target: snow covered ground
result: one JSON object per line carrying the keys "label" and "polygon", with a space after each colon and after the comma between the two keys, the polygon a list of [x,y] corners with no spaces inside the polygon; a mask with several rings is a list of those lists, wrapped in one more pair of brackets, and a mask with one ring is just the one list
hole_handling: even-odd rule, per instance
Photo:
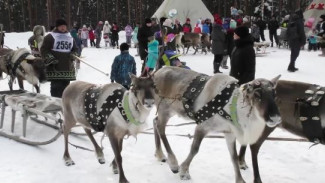
{"label": "snow covered ground", "polygon": [[[63,143],[63,135],[58,140],[48,145],[36,147],[24,145],[0,136],[0,183],[42,183],[46,182],[57,183],[87,183],[91,182],[102,183],[118,182],[118,175],[113,174],[109,165],[113,157],[109,142],[106,137],[103,142],[106,164],[100,165],[97,161],[93,152],[76,149],[70,145],[70,154],[77,165],[70,167],[66,167],[62,159],[64,150]],[[283,183],[304,183],[308,182],[321,183],[325,182],[325,148],[321,144],[310,149],[311,143],[301,142],[290,142],[266,141],[260,151],[259,158],[260,172],[263,182],[268,183],[278,182]],[[159,162],[154,158],[154,139],[152,135],[139,134],[136,139],[132,137],[125,139],[122,154],[125,173],[129,181],[135,183],[177,183],[181,182],[178,175],[171,172],[167,164]],[[257,57],[256,76],[270,79],[280,74],[282,75],[281,79],[302,81],[325,86],[325,57],[318,57],[319,52],[302,51],[297,61],[298,72],[290,73],[286,71],[290,56],[290,52],[286,49],[268,48],[265,56]],[[235,182],[233,169],[224,139],[204,139],[198,154],[194,159],[190,168],[192,179],[187,183],[206,183],[215,182],[224,183]],[[112,62],[115,56],[119,54],[119,50],[107,49],[85,48],[82,55],[86,61],[106,72],[110,72]],[[212,68],[213,54],[203,55],[199,54],[182,56],[181,60],[186,62],[193,70],[212,75]],[[169,136],[170,143],[180,164],[186,157],[190,148],[191,140],[183,137]],[[109,78],[81,63],[81,67],[77,79],[100,84],[110,83]],[[45,140],[55,133],[53,129],[34,124],[31,120],[28,124],[28,138]],[[28,47],[27,41],[32,32],[25,33],[6,33],[5,44],[11,48]],[[193,134],[195,125],[179,127],[167,127],[167,134]],[[253,172],[251,164],[250,153],[248,149],[246,160],[250,168],[242,172],[244,179],[248,182],[253,182]],[[77,137],[70,135],[70,142],[93,149],[87,137]],[[277,128],[271,136],[280,137],[296,137],[289,133]],[[49,95],[49,83],[41,84],[41,93]],[[11,119],[10,111],[6,110],[5,130],[9,129],[9,123]],[[16,134],[20,134],[21,128],[21,119],[18,113],[17,120]],[[0,90],[8,90],[7,80],[0,80]],[[152,127],[152,120],[156,110],[153,110],[148,120],[148,128]],[[184,123],[184,120],[174,117],[170,124]],[[139,74],[141,67],[139,57],[135,57]],[[25,82],[26,90],[33,91],[32,87]],[[125,40],[123,31],[120,35],[120,42]],[[129,52],[134,56],[136,51],[133,47]],[[102,135],[96,133],[95,137],[99,141]],[[226,75],[230,70],[222,70]]]}

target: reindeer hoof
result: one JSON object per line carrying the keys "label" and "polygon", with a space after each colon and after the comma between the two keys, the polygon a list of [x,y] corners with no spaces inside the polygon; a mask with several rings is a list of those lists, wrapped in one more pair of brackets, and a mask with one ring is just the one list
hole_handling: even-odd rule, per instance
{"label": "reindeer hoof", "polygon": [[168,159],[165,158],[161,159],[161,162],[165,163],[167,160]]}
{"label": "reindeer hoof", "polygon": [[119,174],[119,172],[118,168],[113,166],[112,169],[113,173],[115,174]]}
{"label": "reindeer hoof", "polygon": [[240,163],[239,166],[240,169],[244,170],[248,169],[248,167],[246,163],[244,162],[245,163]]}
{"label": "reindeer hoof", "polygon": [[75,165],[74,161],[70,160],[66,160],[65,163],[66,167],[67,166]]}
{"label": "reindeer hoof", "polygon": [[190,174],[187,172],[183,173],[180,173],[180,179],[183,180],[190,180],[191,178]]}
{"label": "reindeer hoof", "polygon": [[103,158],[99,158],[98,161],[100,164],[105,164],[105,159]]}

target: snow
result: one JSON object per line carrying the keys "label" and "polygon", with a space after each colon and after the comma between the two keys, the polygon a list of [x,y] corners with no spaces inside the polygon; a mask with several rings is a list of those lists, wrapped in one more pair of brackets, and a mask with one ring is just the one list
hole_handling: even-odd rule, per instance
{"label": "snow", "polygon": [[[64,150],[63,135],[56,141],[47,145],[36,147],[21,144],[0,136],[0,183],[41,183],[45,182],[58,183],[87,183],[91,182],[102,183],[118,182],[118,175],[113,174],[109,165],[113,158],[113,154],[108,139],[104,138],[103,144],[106,164],[100,165],[97,161],[94,153],[69,146],[70,154],[76,165],[69,167],[65,166],[62,158]],[[287,183],[303,183],[308,182],[323,183],[325,178],[323,171],[325,167],[325,148],[321,145],[315,146],[309,149],[312,143],[300,142],[266,141],[261,148],[259,155],[259,162],[260,172],[263,182],[268,183],[276,182]],[[122,154],[125,174],[129,181],[135,183],[163,183],[170,182],[174,183],[185,182],[180,180],[178,174],[173,174],[166,163],[158,162],[154,156],[155,148],[153,135],[139,134],[136,139],[132,137],[125,139]],[[302,81],[325,86],[325,62],[324,57],[318,57],[319,52],[302,51],[297,61],[298,72],[290,73],[286,71],[290,56],[290,51],[285,49],[268,48],[266,55],[257,57],[256,76],[270,79],[281,74],[281,79]],[[235,182],[233,168],[224,139],[217,139],[205,138],[202,143],[200,150],[190,166],[190,172],[192,179],[187,183],[208,183],[217,181],[221,183]],[[178,160],[179,164],[187,157],[191,144],[191,140],[184,137],[175,136],[175,134],[193,134],[195,125],[178,127],[167,127],[167,134],[174,134],[174,136],[168,136],[171,145]],[[82,54],[84,60],[106,72],[110,72],[112,62],[115,56],[119,54],[119,49],[105,49],[85,48]],[[182,61],[186,61],[189,67],[197,71],[212,75],[212,69],[213,55],[210,53],[206,55],[200,54],[194,55],[190,54],[180,57]],[[94,83],[103,84],[111,82],[108,77],[83,64],[82,63],[77,79]],[[53,137],[56,131],[29,121],[27,137],[31,139],[43,140]],[[28,47],[27,41],[32,32],[24,33],[6,33],[5,44],[11,48]],[[69,139],[71,143],[92,149],[92,145],[87,137],[70,135]],[[248,151],[245,159],[250,169],[241,171],[246,182],[253,182],[253,171],[251,163],[250,151]],[[299,138],[281,129],[277,129],[270,136]],[[7,109],[5,119],[5,130],[9,132],[11,116],[9,108]],[[21,135],[21,116],[18,111],[15,133]],[[49,83],[41,84],[41,93],[49,95]],[[187,122],[177,117],[173,117],[169,124],[177,124]],[[0,80],[0,91],[8,89],[7,80]],[[147,121],[150,128],[152,125],[152,120],[156,111],[153,109],[151,114]],[[140,58],[136,57],[138,76],[141,68]],[[120,42],[125,40],[124,32],[120,32]],[[33,91],[32,87],[27,83],[25,83],[26,90]],[[130,51],[131,55],[136,55],[136,51],[133,47]],[[102,134],[98,133],[95,137],[99,142]],[[227,75],[230,70],[222,70]],[[14,88],[19,88],[16,83]],[[153,132],[149,129],[148,132]]]}

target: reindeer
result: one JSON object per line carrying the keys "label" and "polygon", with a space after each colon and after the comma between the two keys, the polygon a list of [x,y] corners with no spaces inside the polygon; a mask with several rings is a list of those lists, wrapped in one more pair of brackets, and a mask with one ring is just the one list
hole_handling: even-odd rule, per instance
{"label": "reindeer", "polygon": [[[306,91],[308,91],[312,86],[312,84],[293,81],[278,80],[275,90],[276,90],[276,103],[279,109],[282,119],[282,123],[278,126],[294,134],[307,139],[307,135],[304,130],[300,117],[300,112],[297,106],[306,95]],[[263,134],[257,141],[256,143],[250,145],[254,175],[254,183],[261,183],[262,181],[259,172],[258,160],[257,158],[260,147],[269,135],[269,134],[273,132],[274,128],[265,127]],[[318,129],[313,129],[313,135],[317,135],[316,131],[317,132],[323,133],[322,138],[315,140],[309,137],[309,140],[315,143],[320,143],[325,145],[325,100],[323,99],[319,101],[320,111],[320,124],[322,126]],[[239,158],[239,164],[242,169],[246,169],[249,167],[246,165],[245,158],[246,146],[242,145],[240,149]],[[321,89],[324,91],[324,88]]]}
{"label": "reindeer", "polygon": [[43,59],[34,56],[25,48],[21,48],[17,50],[5,49],[0,49],[0,79],[2,76],[2,72],[6,73],[9,77],[9,86],[10,90],[13,90],[13,83],[16,77],[18,78],[19,89],[24,89],[23,80],[26,80],[36,88],[37,93],[40,93],[40,89],[38,85],[40,82],[44,82],[46,79],[45,67]]}
{"label": "reindeer", "polygon": [[145,121],[154,103],[153,96],[154,92],[153,87],[153,83],[151,78],[138,78],[131,74],[132,86],[129,92],[119,84],[113,83],[100,86],[94,84],[78,81],[71,84],[65,89],[62,96],[64,120],[63,129],[65,150],[63,158],[67,166],[74,165],[75,163],[71,158],[68,149],[68,135],[71,129],[76,123],[80,123],[93,144],[94,145],[97,158],[100,164],[105,164],[104,154],[92,135],[91,130],[102,131],[108,136],[115,156],[115,158],[112,162],[113,171],[115,174],[119,174],[119,183],[127,183],[128,181],[125,176],[122,166],[122,159],[121,154],[124,135],[134,136],[143,130],[146,125]]}
{"label": "reindeer", "polygon": [[[275,103],[274,86],[278,79],[278,77],[270,81],[263,79],[257,79],[251,82],[241,85],[239,88],[235,88],[237,80],[229,76],[221,74],[217,74],[213,76],[205,76],[199,73],[189,70],[173,67],[164,67],[156,72],[153,77],[155,88],[156,86],[155,102],[157,109],[158,117],[155,119],[154,126],[157,159],[161,161],[166,161],[166,157],[162,151],[160,139],[162,141],[168,154],[167,161],[172,172],[177,173],[179,170],[178,162],[170,146],[165,133],[165,129],[169,119],[176,114],[183,117],[187,117],[192,116],[200,124],[196,126],[193,143],[189,154],[186,160],[180,165],[180,178],[185,180],[190,179],[189,166],[193,158],[197,154],[202,140],[209,132],[224,132],[228,148],[235,171],[236,183],[243,183],[244,181],[239,171],[238,160],[236,149],[236,139],[242,144],[254,144],[262,134],[265,126],[274,127],[281,122],[280,114]],[[196,83],[206,81],[202,87]],[[205,112],[211,114],[210,118],[205,116]],[[225,100],[219,98],[227,96]],[[195,93],[198,89],[201,92]]]}
{"label": "reindeer", "polygon": [[201,38],[202,35],[197,33],[188,33],[184,34],[181,38],[181,43],[184,45],[183,50],[183,54],[185,54],[185,48],[187,48],[186,55],[188,52],[190,47],[192,46],[195,50],[194,55],[196,54],[199,48],[199,47],[201,44],[202,43]]}

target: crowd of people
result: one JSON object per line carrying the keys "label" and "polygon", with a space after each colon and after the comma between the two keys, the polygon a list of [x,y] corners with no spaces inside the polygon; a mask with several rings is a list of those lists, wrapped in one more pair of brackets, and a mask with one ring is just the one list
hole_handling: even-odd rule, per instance
{"label": "crowd of people", "polygon": [[[63,90],[71,81],[75,79],[74,61],[80,56],[83,48],[90,47],[101,48],[101,45],[108,47],[120,49],[121,53],[114,60],[110,77],[112,82],[117,82],[121,84],[126,88],[130,88],[130,78],[129,73],[136,74],[136,65],[133,56],[130,55],[128,51],[132,44],[137,48],[140,58],[142,62],[141,76],[145,76],[154,70],[160,68],[164,65],[170,65],[191,69],[178,59],[179,55],[176,54],[176,36],[180,35],[181,33],[185,35],[190,33],[203,34],[209,36],[214,57],[213,62],[213,73],[221,73],[220,68],[228,70],[227,61],[230,57],[230,75],[239,80],[239,84],[245,83],[254,79],[255,75],[256,56],[254,46],[254,42],[266,41],[264,31],[269,29],[269,38],[271,47],[281,45],[277,32],[278,28],[285,29],[286,33],[285,36],[291,51],[290,61],[287,69],[290,73],[298,70],[295,63],[301,49],[308,42],[308,50],[317,50],[321,48],[323,52],[320,56],[325,56],[325,46],[323,37],[325,32],[325,15],[320,15],[320,20],[315,28],[308,25],[314,23],[309,21],[305,24],[302,11],[297,11],[291,15],[284,17],[280,24],[274,15],[268,22],[264,21],[261,17],[256,17],[249,21],[249,17],[242,16],[242,13],[234,15],[230,18],[224,17],[214,14],[213,19],[200,19],[196,21],[194,27],[190,18],[186,18],[183,25],[180,20],[161,17],[159,20],[155,18],[146,18],[141,26],[138,22],[133,28],[130,23],[121,29],[115,21],[111,24],[107,21],[99,21],[94,30],[93,27],[84,25],[80,29],[76,23],[69,32],[67,24],[63,19],[56,20],[56,25],[49,34],[44,37],[43,46],[39,49],[35,41],[35,31],[29,42],[34,55],[44,58],[47,68],[47,76],[49,81],[51,81],[51,95],[57,97],[61,97]],[[119,44],[119,34],[120,30],[125,30],[125,43]],[[105,44],[101,44],[102,39]]]}

